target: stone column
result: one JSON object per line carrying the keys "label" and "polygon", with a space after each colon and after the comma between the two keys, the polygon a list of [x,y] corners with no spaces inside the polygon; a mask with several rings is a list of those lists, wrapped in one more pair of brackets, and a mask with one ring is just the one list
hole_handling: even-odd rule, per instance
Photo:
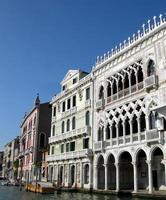
{"label": "stone column", "polygon": [[98,168],[96,164],[94,167],[94,178],[93,182],[94,188],[96,191],[98,188]]}
{"label": "stone column", "polygon": [[105,169],[105,190],[108,190],[108,165],[106,164],[104,165]]}
{"label": "stone column", "polygon": [[132,123],[131,119],[129,120],[130,126],[130,143],[133,143],[133,136]]}
{"label": "stone column", "polygon": [[147,160],[146,162],[148,165],[148,171],[149,185],[149,193],[152,193],[153,191],[153,187],[152,180],[153,182],[152,177],[152,171],[151,160]]}
{"label": "stone column", "polygon": [[116,191],[118,192],[120,188],[119,185],[119,163],[115,163],[116,169]]}
{"label": "stone column", "polygon": [[110,146],[112,146],[112,127],[110,125],[109,129],[110,127]]}
{"label": "stone column", "polygon": [[132,162],[134,175],[134,192],[136,193],[138,190],[138,186],[137,173],[137,165],[136,161],[134,162]]}
{"label": "stone column", "polygon": [[118,124],[114,125],[116,126],[116,133],[117,145],[119,145],[119,131]]}
{"label": "stone column", "polygon": [[77,162],[75,165],[75,171],[74,178],[75,180],[74,179],[75,185],[76,187],[77,183]]}
{"label": "stone column", "polygon": [[80,186],[82,189],[83,185],[83,164],[84,163],[80,162]]}

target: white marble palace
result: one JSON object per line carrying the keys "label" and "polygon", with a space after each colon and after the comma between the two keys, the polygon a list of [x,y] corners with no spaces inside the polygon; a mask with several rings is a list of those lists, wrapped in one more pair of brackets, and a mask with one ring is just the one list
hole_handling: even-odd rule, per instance
{"label": "white marble palace", "polygon": [[52,128],[51,137],[49,138],[50,150],[48,158],[49,170],[49,179],[65,187],[92,188],[95,190],[112,190],[116,191],[125,190],[130,190],[134,192],[141,190],[147,190],[150,194],[155,190],[166,190],[166,88],[166,20],[161,14],[159,18],[155,17],[145,25],[143,24],[142,29],[106,54],[101,57],[97,57],[97,61],[90,74],[78,70],[70,70],[61,83],[62,91],[52,99]]}

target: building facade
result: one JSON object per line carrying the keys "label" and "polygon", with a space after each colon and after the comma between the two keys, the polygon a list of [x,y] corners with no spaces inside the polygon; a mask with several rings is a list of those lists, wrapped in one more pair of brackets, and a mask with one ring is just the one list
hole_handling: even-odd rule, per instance
{"label": "building facade", "polygon": [[23,181],[30,182],[34,180],[40,180],[41,178],[41,174],[42,156],[43,152],[47,151],[48,149],[48,138],[50,134],[51,116],[51,108],[49,104],[50,103],[40,103],[40,100],[38,95],[35,101],[34,106],[31,111],[27,114],[25,114],[23,121],[21,124],[21,128],[20,147],[20,156],[19,154],[20,161],[19,176]]}
{"label": "building facade", "polygon": [[150,194],[155,190],[166,190],[166,146],[165,139],[166,135],[165,116],[159,111],[162,104],[166,104],[166,23],[161,14],[158,20],[155,16],[152,21],[148,21],[147,26],[143,24],[143,29],[134,35],[110,53],[106,54],[102,58],[98,58],[96,65],[92,71],[94,78],[94,124],[93,128],[94,140],[93,147],[94,157],[93,168],[94,174],[93,189],[114,190],[118,191],[123,190],[130,190],[136,192],[140,190],[147,190]]}
{"label": "building facade", "polygon": [[2,172],[2,176],[7,178],[11,181],[15,180],[17,179],[18,169],[19,168],[15,167],[15,161],[16,163],[19,155],[19,137],[16,138],[12,140],[12,141],[5,145],[4,149],[3,158]]}
{"label": "building facade", "polygon": [[92,186],[92,144],[92,112],[93,90],[92,80],[91,75],[79,70],[69,70],[61,83],[62,91],[58,95],[54,96],[51,102],[52,108],[51,137],[49,138],[50,150],[48,157],[49,173],[49,181],[53,181],[56,185],[60,185],[66,187],[78,187],[91,188]]}
{"label": "building facade", "polygon": [[3,160],[3,154],[4,154],[2,150],[0,153],[0,177],[2,177],[2,172]]}
{"label": "building facade", "polygon": [[137,192],[142,189],[151,193],[155,190],[166,190],[166,145],[165,141],[166,133],[166,35],[166,20],[160,14],[159,18],[154,17],[152,21],[149,20],[147,25],[144,24],[140,30],[130,38],[101,57],[97,57],[97,61],[90,74],[85,74],[80,78],[82,71],[70,70],[61,83],[62,91],[51,100],[52,109],[51,136],[49,140],[50,149],[48,157],[49,173],[49,181],[56,182],[54,183],[65,187],[92,188],[95,190],[115,190],[113,191],[127,190]]}

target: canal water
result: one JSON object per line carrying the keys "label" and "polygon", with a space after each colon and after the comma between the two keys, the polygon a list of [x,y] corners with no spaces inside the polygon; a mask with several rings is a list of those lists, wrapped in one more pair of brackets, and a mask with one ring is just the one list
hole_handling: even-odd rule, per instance
{"label": "canal water", "polygon": [[60,194],[53,194],[45,195],[28,192],[24,191],[25,190],[20,191],[19,188],[20,187],[4,186],[0,186],[0,200],[51,200],[55,199],[60,200],[141,200],[137,198],[121,197],[112,196],[108,195],[92,194],[74,193],[71,193],[63,192]]}

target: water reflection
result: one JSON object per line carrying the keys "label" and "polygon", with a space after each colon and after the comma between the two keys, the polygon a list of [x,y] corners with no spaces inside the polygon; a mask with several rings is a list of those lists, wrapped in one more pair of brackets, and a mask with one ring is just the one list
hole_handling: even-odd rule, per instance
{"label": "water reflection", "polygon": [[[52,199],[57,200],[79,200],[131,200],[131,198],[127,197],[121,197],[121,198],[114,196],[98,194],[94,194],[76,193],[71,193],[63,192],[60,194],[54,193],[56,194],[45,195],[37,194],[29,192],[21,191],[20,191],[18,187],[14,187],[0,186],[0,200],[54,200]],[[132,200],[138,200],[137,198],[133,198]]]}

